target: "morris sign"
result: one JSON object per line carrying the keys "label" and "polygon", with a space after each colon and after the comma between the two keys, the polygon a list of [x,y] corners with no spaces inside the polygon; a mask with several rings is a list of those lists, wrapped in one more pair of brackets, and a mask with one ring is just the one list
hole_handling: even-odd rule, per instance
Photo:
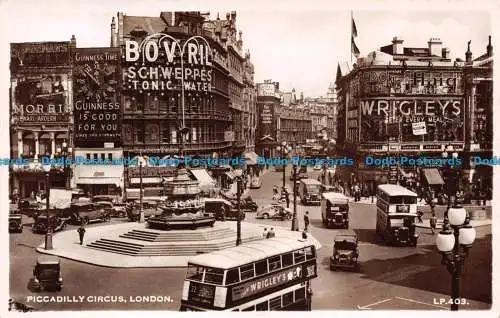
{"label": "morris sign", "polygon": [[166,34],[161,33],[146,37],[141,43],[131,40],[125,42],[125,61],[134,65],[128,66],[124,71],[125,89],[144,91],[169,91],[183,88],[187,91],[208,92],[212,91],[212,51],[206,39],[200,36],[191,37],[181,44],[181,41]]}

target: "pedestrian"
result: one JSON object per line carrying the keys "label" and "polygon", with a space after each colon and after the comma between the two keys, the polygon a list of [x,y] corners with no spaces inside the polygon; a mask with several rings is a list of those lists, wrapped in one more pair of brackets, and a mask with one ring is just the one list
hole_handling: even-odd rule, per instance
{"label": "pedestrian", "polygon": [[78,229],[77,231],[79,235],[80,241],[80,245],[83,245],[84,236],[86,231],[83,225],[83,222]]}
{"label": "pedestrian", "polygon": [[273,228],[271,228],[269,232],[267,234],[267,238],[271,238],[275,237],[275,233]]}
{"label": "pedestrian", "polygon": [[307,238],[307,234],[305,230],[302,232],[302,239],[306,240]]}
{"label": "pedestrian", "polygon": [[436,233],[435,232],[435,231],[437,224],[437,218],[434,212],[433,212],[431,217],[430,220],[430,226],[432,234]]}
{"label": "pedestrian", "polygon": [[267,228],[264,228],[263,234],[263,238],[268,238],[268,232]]}
{"label": "pedestrian", "polygon": [[418,209],[417,214],[418,223],[423,223],[422,217],[423,217],[424,214],[425,213],[420,210],[419,211]]}
{"label": "pedestrian", "polygon": [[309,217],[309,213],[310,212],[306,211],[304,217],[304,231],[307,232],[310,221]]}
{"label": "pedestrian", "polygon": [[286,205],[288,209],[290,206],[290,195],[288,191],[285,191],[285,195]]}

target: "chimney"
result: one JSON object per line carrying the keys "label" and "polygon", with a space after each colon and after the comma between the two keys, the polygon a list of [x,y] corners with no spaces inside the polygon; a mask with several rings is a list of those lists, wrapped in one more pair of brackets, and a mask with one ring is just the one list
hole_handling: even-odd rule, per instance
{"label": "chimney", "polygon": [[399,37],[393,37],[392,44],[393,51],[392,54],[395,55],[399,54],[400,55],[404,54],[403,45],[403,40],[398,38]]}
{"label": "chimney", "polygon": [[450,50],[447,48],[442,48],[442,58],[445,59],[450,59]]}
{"label": "chimney", "polygon": [[487,53],[488,57],[494,56],[493,55],[493,48],[491,42],[491,34],[489,37],[489,42],[487,48]]}
{"label": "chimney", "polygon": [[431,38],[428,43],[429,53],[430,56],[441,56],[442,52],[441,53],[442,41],[438,38]]}
{"label": "chimney", "polygon": [[112,18],[111,27],[111,32],[110,47],[116,47],[117,45],[117,37],[116,28],[115,17]]}
{"label": "chimney", "polygon": [[75,49],[77,45],[76,43],[76,39],[75,35],[72,35],[72,36],[70,40],[70,47],[74,49],[74,47]]}

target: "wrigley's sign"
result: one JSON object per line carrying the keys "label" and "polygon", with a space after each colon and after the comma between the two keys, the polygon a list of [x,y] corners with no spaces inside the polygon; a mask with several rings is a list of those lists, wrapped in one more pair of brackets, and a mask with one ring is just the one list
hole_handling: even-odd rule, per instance
{"label": "wrigley's sign", "polygon": [[160,33],[146,37],[141,43],[131,40],[125,41],[125,61],[134,64],[124,69],[124,88],[129,90],[150,91],[163,91],[178,90],[183,87],[185,91],[208,92],[212,90],[212,51],[206,39],[200,36],[194,36],[184,41],[179,40],[167,34]]}

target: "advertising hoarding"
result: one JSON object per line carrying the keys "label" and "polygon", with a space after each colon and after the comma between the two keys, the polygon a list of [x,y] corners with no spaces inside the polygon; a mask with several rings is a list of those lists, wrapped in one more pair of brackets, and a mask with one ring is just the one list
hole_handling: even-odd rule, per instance
{"label": "advertising hoarding", "polygon": [[74,68],[73,73],[74,114],[75,146],[84,148],[103,147],[105,143],[114,143],[115,147],[121,146],[121,120],[120,89],[120,48],[82,48],[74,50],[73,55]]}
{"label": "advertising hoarding", "polygon": [[70,65],[70,42],[33,42],[29,43],[11,43],[11,71],[14,73],[24,68],[39,67],[46,67],[66,65]]}

